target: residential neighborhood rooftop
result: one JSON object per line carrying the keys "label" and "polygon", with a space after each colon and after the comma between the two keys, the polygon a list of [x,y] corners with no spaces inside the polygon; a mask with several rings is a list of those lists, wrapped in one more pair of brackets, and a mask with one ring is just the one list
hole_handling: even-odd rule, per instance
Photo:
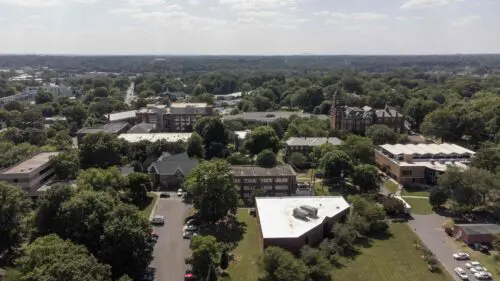
{"label": "residential neighborhood rooftop", "polygon": [[16,164],[12,167],[8,168],[1,172],[3,174],[14,174],[29,173],[34,170],[45,164],[49,161],[51,156],[55,156],[60,152],[42,152],[28,159]]}
{"label": "residential neighborhood rooftop", "polygon": [[422,144],[388,144],[380,145],[380,148],[394,155],[412,154],[413,155],[429,155],[429,158],[439,155],[471,155],[475,154],[475,152],[457,145],[448,143],[436,144]]}
{"label": "residential neighborhood rooftop", "polygon": [[133,143],[142,141],[146,141],[155,142],[159,140],[165,140],[168,142],[176,142],[180,140],[187,142],[190,137],[192,133],[126,133],[124,134],[120,134],[117,138],[123,139],[129,142]]}
{"label": "residential neighborhood rooftop", "polygon": [[316,137],[312,138],[306,137],[290,137],[285,143],[289,146],[318,146],[324,144],[329,143],[333,145],[341,145],[343,142],[339,139],[335,137]]}
{"label": "residential neighborhood rooftop", "polygon": [[[349,208],[348,202],[341,196],[316,196],[312,197],[261,197],[255,198],[257,211],[259,215],[259,220],[263,238],[292,238],[299,237],[322,223],[326,217],[332,218],[345,211]],[[319,209],[316,218],[310,218],[306,220],[300,219],[293,216],[294,209],[304,205]]]}
{"label": "residential neighborhood rooftop", "polygon": [[249,165],[232,165],[231,168],[235,176],[240,177],[254,177],[277,176],[295,176],[296,174],[292,167],[289,165],[279,165],[272,168],[266,168],[257,166]]}
{"label": "residential neighborhood rooftop", "polygon": [[241,119],[249,121],[266,122],[271,122],[277,119],[282,118],[288,119],[292,116],[295,115],[299,117],[315,117],[321,119],[328,119],[329,117],[325,115],[315,115],[307,113],[297,112],[281,111],[276,112],[247,112],[239,114],[227,116],[224,116],[223,120],[228,120]]}
{"label": "residential neighborhood rooftop", "polygon": [[83,128],[78,131],[79,134],[90,134],[102,132],[114,134],[119,132],[129,125],[128,123],[124,122],[117,122],[113,123],[109,123],[98,127],[95,127]]}
{"label": "residential neighborhood rooftop", "polygon": [[460,227],[462,231],[466,232],[467,235],[475,235],[490,234],[494,235],[500,233],[500,224],[456,224],[455,227]]}
{"label": "residential neighborhood rooftop", "polygon": [[145,123],[141,123],[137,124],[131,128],[130,129],[127,133],[129,134],[134,133],[140,133],[145,134],[143,133],[148,133],[152,130],[156,128],[156,126],[155,124]]}

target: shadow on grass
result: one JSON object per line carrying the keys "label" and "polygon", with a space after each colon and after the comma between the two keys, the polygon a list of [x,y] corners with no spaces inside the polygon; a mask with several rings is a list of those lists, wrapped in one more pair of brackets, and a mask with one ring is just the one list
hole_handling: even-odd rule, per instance
{"label": "shadow on grass", "polygon": [[411,193],[414,192],[426,192],[430,191],[430,190],[429,186],[421,185],[407,185],[409,186],[404,186],[404,190]]}
{"label": "shadow on grass", "polygon": [[137,204],[136,203],[137,208],[141,211],[145,210],[151,204],[154,199],[153,195],[148,195],[146,199],[144,201]]}
{"label": "shadow on grass", "polygon": [[200,235],[210,235],[216,237],[217,241],[226,243],[233,244],[233,247],[236,247],[237,243],[243,239],[246,232],[247,226],[245,222],[239,222],[235,217],[231,216],[224,220],[212,225],[208,225],[200,228]]}

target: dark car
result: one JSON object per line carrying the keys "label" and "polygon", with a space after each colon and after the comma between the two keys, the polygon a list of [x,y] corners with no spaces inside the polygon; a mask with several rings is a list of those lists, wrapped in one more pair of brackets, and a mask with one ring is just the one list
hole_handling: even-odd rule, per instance
{"label": "dark car", "polygon": [[473,250],[479,251],[484,253],[488,253],[489,251],[489,247],[485,245],[478,243],[473,243],[469,245]]}
{"label": "dark car", "polygon": [[168,198],[172,196],[168,193],[165,192],[160,194],[160,198]]}

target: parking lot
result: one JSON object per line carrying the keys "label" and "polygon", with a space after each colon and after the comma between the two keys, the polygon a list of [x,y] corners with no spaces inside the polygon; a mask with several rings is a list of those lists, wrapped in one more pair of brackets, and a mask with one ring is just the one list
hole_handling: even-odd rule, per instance
{"label": "parking lot", "polygon": [[171,193],[171,198],[159,198],[155,210],[153,210],[153,215],[160,215],[165,217],[165,225],[154,227],[154,231],[160,236],[154,250],[154,259],[151,265],[156,268],[156,281],[183,281],[186,267],[184,261],[189,253],[189,240],[182,239],[182,228],[184,223],[184,219],[188,216],[190,207],[184,203],[175,193]]}
{"label": "parking lot", "polygon": [[[409,224],[412,229],[419,237],[427,248],[432,251],[443,266],[447,270],[454,280],[460,281],[461,280],[457,275],[454,270],[456,267],[460,267],[466,271],[469,278],[469,280],[477,280],[470,271],[466,268],[465,263],[470,261],[458,261],[453,258],[454,253],[460,252],[460,250],[450,237],[446,234],[442,227],[445,220],[446,219],[436,214],[430,215],[413,215],[414,220],[409,221]],[[474,260],[472,256],[470,260]]]}

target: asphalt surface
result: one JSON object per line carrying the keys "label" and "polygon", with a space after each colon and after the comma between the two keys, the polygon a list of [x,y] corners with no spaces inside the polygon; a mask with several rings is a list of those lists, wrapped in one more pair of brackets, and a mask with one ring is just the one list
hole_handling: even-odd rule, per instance
{"label": "asphalt surface", "polygon": [[131,105],[132,102],[134,98],[135,92],[134,94],[135,87],[135,83],[132,82],[127,90],[125,98],[125,104],[130,105]]}
{"label": "asphalt surface", "polygon": [[466,261],[458,261],[454,259],[452,255],[455,253],[460,252],[460,250],[450,237],[446,233],[442,227],[443,223],[445,222],[445,218],[433,213],[432,215],[412,215],[414,219],[409,221],[409,225],[413,231],[417,234],[427,248],[432,251],[443,266],[447,270],[454,280],[460,281],[461,280],[454,271],[455,267],[460,267],[466,270],[470,280],[475,280],[475,277],[469,272],[465,266]]}
{"label": "asphalt surface", "polygon": [[186,268],[185,263],[185,259],[189,254],[189,241],[182,238],[182,229],[185,219],[189,213],[190,207],[182,202],[181,198],[172,193],[171,198],[159,198],[155,209],[153,212],[154,215],[161,215],[165,217],[165,225],[154,227],[154,230],[160,235],[154,249],[154,259],[151,265],[156,268],[156,272],[155,281],[183,281]]}

